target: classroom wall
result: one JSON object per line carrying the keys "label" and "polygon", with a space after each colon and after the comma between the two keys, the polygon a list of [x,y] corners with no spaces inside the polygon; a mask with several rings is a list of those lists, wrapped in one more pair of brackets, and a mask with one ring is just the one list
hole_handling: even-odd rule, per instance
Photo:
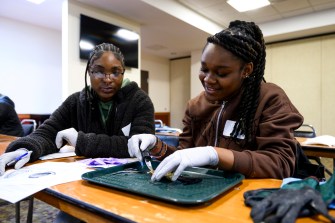
{"label": "classroom wall", "polygon": [[29,113],[48,114],[55,110],[61,102],[61,59],[61,31],[50,29],[2,17],[0,17],[0,44],[1,54],[0,65],[1,69],[0,74],[0,93],[7,95],[13,100],[16,105],[16,111],[19,113]]}
{"label": "classroom wall", "polygon": [[[139,31],[138,25],[100,10],[74,3],[70,1],[63,9],[63,31],[53,30],[5,18],[0,17],[0,48],[5,52],[0,62],[2,69],[0,73],[0,93],[10,96],[16,104],[16,109],[18,113],[50,114],[58,107],[67,96],[74,92],[81,90],[84,86],[84,73],[87,62],[79,59],[79,47],[73,47],[78,46],[79,38],[79,14],[83,13],[101,20],[113,23]],[[140,86],[140,70],[141,69],[149,71],[149,95],[152,99],[156,112],[170,112],[170,81],[169,69],[170,63],[170,59],[147,55],[140,55],[140,65],[140,69],[129,69],[126,70],[125,77],[137,82]],[[19,67],[21,69],[13,69]]]}
{"label": "classroom wall", "polygon": [[[79,14],[83,13],[101,20],[109,22],[114,22],[118,25],[139,29],[139,25],[105,12],[94,9],[70,1],[63,17],[63,32],[0,17],[0,47],[3,53],[0,63],[2,70],[0,74],[0,93],[10,96],[16,104],[17,113],[52,113],[70,93],[80,90],[84,87],[84,73],[86,62],[79,59],[79,48],[73,46],[78,46],[79,36]],[[282,87],[305,118],[305,122],[314,125],[317,131],[318,135],[325,134],[335,135],[335,100],[335,89],[333,89],[335,64],[335,34],[267,45],[267,58],[265,76],[267,81],[275,83]],[[174,89],[170,83],[171,60],[142,54],[140,58],[141,69],[149,71],[149,95],[152,99],[156,112],[171,112],[171,105],[174,101],[175,96],[169,95]],[[190,62],[182,62],[178,66],[190,66],[189,83],[180,94],[193,98],[203,90],[198,77],[200,66],[201,49],[192,52]],[[126,71],[126,76],[140,84],[140,69],[130,69]],[[183,114],[185,107],[174,106],[173,113]]]}
{"label": "classroom wall", "polygon": [[148,92],[151,99],[153,103],[155,108],[155,112],[170,112],[170,60],[166,58],[156,57],[158,56],[147,55],[142,53],[141,56],[142,65],[141,63],[142,70],[148,71],[149,73],[148,83],[149,87]]}
{"label": "classroom wall", "polygon": [[170,65],[170,91],[171,99],[170,103],[171,109],[171,125],[175,128],[183,129],[183,125],[182,120],[184,118],[184,114],[188,100],[190,99],[190,81],[191,61],[191,57],[182,58],[171,60]]}
{"label": "classroom wall", "polygon": [[276,83],[284,89],[294,104],[304,117],[305,123],[312,124],[316,129],[318,135],[326,134],[335,135],[335,102],[334,104],[335,90],[332,83],[335,83],[335,74],[334,76],[335,65],[333,61],[335,61],[335,34],[331,35],[317,37],[267,45],[267,56],[265,77],[267,81]]}
{"label": "classroom wall", "polygon": [[335,34],[330,36],[325,36],[321,38],[321,47],[322,51],[321,58],[321,74],[322,72],[321,81],[322,85],[321,92],[322,99],[321,112],[321,129],[320,134],[329,134],[335,136],[335,99],[334,101],[335,94],[335,90],[334,86],[335,80],[335,62],[334,64],[335,58]]}
{"label": "classroom wall", "polygon": [[191,51],[191,67],[190,80],[191,84],[190,89],[190,94],[191,98],[193,98],[197,96],[198,94],[204,90],[199,78],[199,72],[201,65],[201,58],[202,50]]}

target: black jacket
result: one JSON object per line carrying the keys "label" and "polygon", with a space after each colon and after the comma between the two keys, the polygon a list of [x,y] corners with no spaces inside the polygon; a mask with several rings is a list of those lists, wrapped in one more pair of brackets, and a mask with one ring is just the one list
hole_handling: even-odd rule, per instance
{"label": "black jacket", "polygon": [[[125,158],[129,157],[127,145],[128,139],[135,134],[147,133],[154,134],[154,108],[151,100],[147,94],[139,88],[135,81],[131,83],[120,89],[114,97],[113,109],[107,120],[106,128],[104,127],[98,105],[98,98],[92,94],[85,95],[85,90],[70,95],[54,113],[33,133],[26,137],[21,138],[13,142],[7,147],[6,152],[13,151],[19,148],[25,148],[33,151],[30,161],[35,161],[41,156],[59,151],[55,144],[56,135],[59,131],[73,127],[78,131],[78,137],[75,151],[77,155],[93,158],[98,157],[106,157]],[[126,131],[122,132],[130,125],[129,136]]]}
{"label": "black jacket", "polygon": [[14,136],[23,136],[23,129],[19,118],[15,110],[15,105],[13,101],[8,97],[0,94],[0,134],[2,134]]}

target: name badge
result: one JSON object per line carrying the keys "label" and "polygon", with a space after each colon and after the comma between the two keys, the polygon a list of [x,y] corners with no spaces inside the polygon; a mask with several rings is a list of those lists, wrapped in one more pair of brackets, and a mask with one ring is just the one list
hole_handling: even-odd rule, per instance
{"label": "name badge", "polygon": [[125,136],[129,136],[130,131],[131,127],[131,123],[126,126],[122,128],[122,131]]}
{"label": "name badge", "polygon": [[[227,120],[225,124],[223,132],[223,136],[225,136],[230,137],[232,132],[233,132],[233,131],[236,121],[228,120]],[[245,135],[243,134],[238,134],[237,138],[240,139],[244,139],[245,137]]]}

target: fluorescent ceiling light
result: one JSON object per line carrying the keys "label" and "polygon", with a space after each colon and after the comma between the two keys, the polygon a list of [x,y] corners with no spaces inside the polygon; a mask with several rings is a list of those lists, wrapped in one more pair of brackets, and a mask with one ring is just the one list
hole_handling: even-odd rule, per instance
{"label": "fluorescent ceiling light", "polygon": [[227,3],[229,4],[238,11],[241,12],[243,12],[260,8],[271,4],[270,3],[268,0],[228,0]]}
{"label": "fluorescent ceiling light", "polygon": [[35,4],[40,4],[46,0],[28,0],[26,1],[31,2]]}
{"label": "fluorescent ceiling light", "polygon": [[118,36],[124,39],[129,40],[135,40],[139,39],[139,35],[137,33],[124,29],[119,29],[116,34]]}

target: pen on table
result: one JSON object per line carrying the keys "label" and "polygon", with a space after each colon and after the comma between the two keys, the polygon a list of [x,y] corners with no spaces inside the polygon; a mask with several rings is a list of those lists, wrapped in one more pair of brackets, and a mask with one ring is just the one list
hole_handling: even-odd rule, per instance
{"label": "pen on table", "polygon": [[7,166],[13,165],[13,164],[17,162],[23,158],[28,155],[28,152],[27,152],[23,154],[18,157],[17,157],[8,163]]}

